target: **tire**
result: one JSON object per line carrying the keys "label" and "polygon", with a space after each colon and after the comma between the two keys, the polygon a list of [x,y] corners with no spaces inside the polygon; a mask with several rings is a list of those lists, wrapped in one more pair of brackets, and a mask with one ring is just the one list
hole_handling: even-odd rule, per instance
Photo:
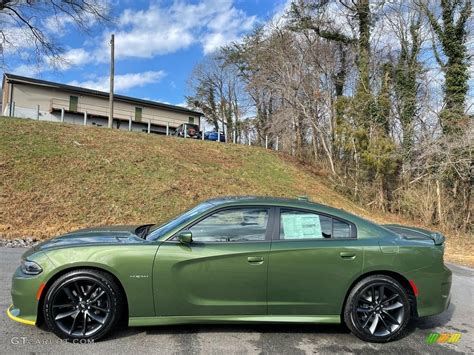
{"label": "tire", "polygon": [[49,288],[45,297],[43,310],[45,323],[58,337],[72,341],[86,340],[95,341],[105,336],[117,323],[120,318],[122,307],[122,297],[120,288],[109,274],[100,271],[85,269],[79,269],[67,273],[59,277]]}
{"label": "tire", "polygon": [[344,319],[346,324],[353,334],[365,341],[379,343],[388,342],[403,337],[411,314],[409,298],[406,290],[397,280],[385,275],[372,275],[362,280],[355,285],[350,292],[344,310]]}

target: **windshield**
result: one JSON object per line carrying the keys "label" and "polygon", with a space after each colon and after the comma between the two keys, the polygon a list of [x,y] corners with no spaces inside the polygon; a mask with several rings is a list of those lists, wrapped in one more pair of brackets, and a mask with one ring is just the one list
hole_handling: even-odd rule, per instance
{"label": "windshield", "polygon": [[204,202],[165,223],[161,225],[156,225],[150,228],[148,235],[146,238],[148,240],[155,240],[160,237],[164,235],[180,225],[186,223],[212,206],[210,203]]}

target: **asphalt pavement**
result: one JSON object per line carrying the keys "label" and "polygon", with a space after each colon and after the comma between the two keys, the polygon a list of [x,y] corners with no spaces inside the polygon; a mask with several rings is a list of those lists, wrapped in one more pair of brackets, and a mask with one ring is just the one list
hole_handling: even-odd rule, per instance
{"label": "asphalt pavement", "polygon": [[[0,309],[0,353],[11,354],[21,353],[36,354],[59,353],[76,354],[123,354],[157,353],[172,354],[303,354],[316,353],[401,354],[405,355],[435,353],[445,354],[456,353],[474,353],[474,308],[473,304],[474,278],[474,270],[449,264],[453,274],[452,301],[448,310],[441,315],[420,319],[411,323],[408,336],[400,340],[386,344],[375,344],[363,342],[354,336],[342,325],[195,325],[125,328],[116,329],[112,335],[101,341],[91,344],[79,344],[65,343],[47,330],[14,322],[7,317],[5,311],[11,302],[10,293],[10,279],[19,262],[20,256],[27,249],[19,248],[0,248]],[[438,343],[430,344],[425,340],[430,333],[461,333],[461,338],[457,344]]]}

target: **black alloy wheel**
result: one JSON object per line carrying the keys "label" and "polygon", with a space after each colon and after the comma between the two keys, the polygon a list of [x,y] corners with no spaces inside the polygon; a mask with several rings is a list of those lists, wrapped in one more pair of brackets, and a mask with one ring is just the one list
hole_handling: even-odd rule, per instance
{"label": "black alloy wheel", "polygon": [[344,314],[344,318],[348,326],[355,335],[364,340],[374,342],[386,342],[394,339],[400,337],[405,329],[410,317],[410,304],[406,290],[393,278],[383,275],[373,275],[361,281],[354,287],[349,295],[346,305]]}
{"label": "black alloy wheel", "polygon": [[120,316],[121,302],[121,296],[120,291],[112,278],[107,274],[93,270],[78,270],[66,274],[60,277],[51,285],[45,297],[44,308],[44,318],[48,326],[58,336],[65,339],[89,339],[96,340],[104,336],[117,322]]}

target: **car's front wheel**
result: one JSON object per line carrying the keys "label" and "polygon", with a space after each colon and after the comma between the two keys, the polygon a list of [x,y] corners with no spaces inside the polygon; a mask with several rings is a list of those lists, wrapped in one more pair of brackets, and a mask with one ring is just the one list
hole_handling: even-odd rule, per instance
{"label": "car's front wheel", "polygon": [[373,342],[387,342],[402,336],[408,323],[410,316],[410,304],[407,293],[403,286],[396,280],[386,275],[372,275],[362,280],[356,284],[350,292],[346,304],[344,312],[344,320],[351,331],[358,337],[363,340]]}
{"label": "car's front wheel", "polygon": [[97,340],[107,334],[119,320],[121,307],[121,292],[113,278],[106,273],[94,270],[83,269],[69,272],[59,277],[47,291],[44,302],[44,318],[47,325],[55,334],[64,339],[72,340],[79,339]]}

